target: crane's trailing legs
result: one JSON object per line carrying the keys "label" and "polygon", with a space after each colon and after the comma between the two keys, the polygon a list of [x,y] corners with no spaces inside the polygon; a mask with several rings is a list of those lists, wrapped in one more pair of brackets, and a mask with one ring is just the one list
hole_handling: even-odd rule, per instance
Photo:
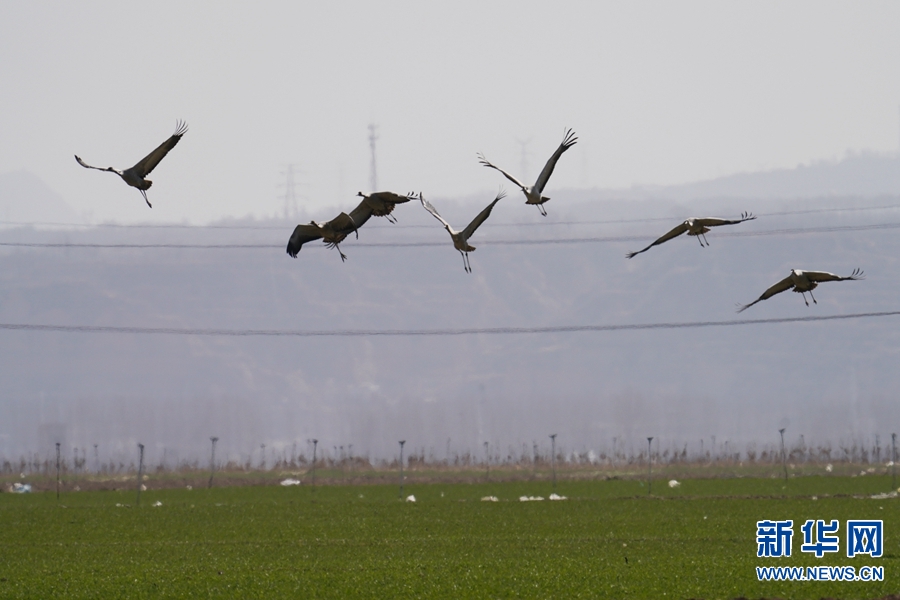
{"label": "crane's trailing legs", "polygon": [[147,197],[145,190],[141,189],[140,191],[144,198],[146,203],[149,205],[147,206],[152,208],[152,206]]}
{"label": "crane's trailing legs", "polygon": [[464,270],[469,273],[473,272],[469,263],[468,254],[467,252],[460,251],[461,256],[462,255],[464,263]]}
{"label": "crane's trailing legs", "polygon": [[341,250],[340,250],[338,242],[326,242],[325,244],[326,248],[333,248],[338,251],[341,258],[342,262],[345,262],[347,258]]}

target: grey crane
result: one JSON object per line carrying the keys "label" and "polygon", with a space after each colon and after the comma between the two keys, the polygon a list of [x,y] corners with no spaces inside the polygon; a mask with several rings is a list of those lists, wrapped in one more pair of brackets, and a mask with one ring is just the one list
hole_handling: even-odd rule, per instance
{"label": "grey crane", "polygon": [[661,244],[685,233],[689,236],[696,236],[700,243],[701,247],[709,245],[705,237],[705,233],[709,232],[711,227],[741,223],[745,221],[757,219],[751,213],[743,212],[740,219],[732,220],[713,218],[689,218],[659,238],[644,249],[626,254],[626,257],[630,259],[640,253],[645,252],[654,246]]}
{"label": "grey crane", "polygon": [[373,214],[371,207],[364,200],[349,214],[342,212],[332,220],[322,223],[312,221],[308,224],[298,224],[292,234],[287,245],[286,251],[291,257],[296,258],[303,244],[307,242],[322,239],[327,247],[337,249],[343,262],[347,258],[339,248],[339,244],[351,233],[355,233],[358,239],[358,230]]}
{"label": "grey crane", "polygon": [[174,146],[178,144],[181,138],[187,131],[187,124],[179,120],[176,124],[176,129],[174,134],[136,164],[130,168],[123,171],[118,170],[112,167],[104,168],[95,167],[85,163],[79,156],[75,155],[76,161],[85,168],[111,172],[120,176],[126,184],[139,189],[148,206],[153,208],[147,197],[146,190],[151,187],[152,181],[145,179]]}
{"label": "grey crane", "polygon": [[408,202],[418,198],[414,193],[410,193],[404,196],[391,192],[373,192],[367,195],[360,191],[357,195],[362,197],[364,202],[372,209],[372,215],[380,217],[385,216],[390,223],[397,223],[396,218],[391,215],[396,205]]}
{"label": "grey crane", "polygon": [[501,188],[494,200],[485,208],[461,231],[457,231],[444,219],[440,215],[431,203],[427,201],[420,192],[419,198],[424,208],[441,222],[450,235],[454,246],[460,253],[463,257],[465,271],[471,273],[472,270],[468,258],[468,253],[477,249],[469,244],[468,240],[482,223],[489,217],[494,206],[499,200],[506,196],[505,191]]}
{"label": "grey crane", "polygon": [[551,198],[541,195],[559,159],[563,153],[577,142],[573,129],[568,129],[561,144],[548,160],[533,186],[526,186],[513,176],[488,161],[483,154],[478,153],[479,162],[483,165],[494,169],[500,172],[509,180],[519,187],[526,197],[526,204],[536,205],[543,216],[548,214],[542,205]]}
{"label": "grey crane", "polygon": [[738,305],[738,313],[761,301],[788,290],[802,294],[805,304],[810,306],[805,297],[806,292],[810,293],[813,302],[817,303],[812,293],[819,283],[829,281],[861,280],[865,278],[864,272],[857,268],[848,277],[843,277],[827,272],[807,271],[792,269],[790,275],[767,289],[757,300],[745,305]]}

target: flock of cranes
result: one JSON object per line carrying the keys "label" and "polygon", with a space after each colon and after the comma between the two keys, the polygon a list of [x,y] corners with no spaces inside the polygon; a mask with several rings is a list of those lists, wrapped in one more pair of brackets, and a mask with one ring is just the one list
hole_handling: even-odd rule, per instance
{"label": "flock of cranes", "polygon": [[[390,192],[357,193],[363,199],[349,214],[344,212],[324,223],[314,222],[297,225],[289,239],[286,250],[291,257],[296,258],[304,243],[322,239],[326,246],[337,250],[343,263],[347,258],[338,245],[352,233],[358,238],[358,231],[372,216],[383,217],[395,224],[397,219],[392,215],[396,205],[416,200],[443,225],[449,234],[454,247],[462,255],[465,272],[472,272],[468,254],[476,249],[468,241],[478,228],[490,215],[493,208],[506,194],[502,187],[492,202],[486,207],[461,231],[456,231],[421,193],[401,195]],[[75,159],[82,167],[115,173],[127,184],[139,190],[148,206],[152,208],[146,193],[153,183],[146,178],[188,130],[185,122],[177,121],[175,133],[132,167],[123,171],[110,167],[102,168],[89,165],[75,154]],[[496,170],[521,189],[526,199],[526,205],[535,205],[543,216],[548,215],[543,205],[550,199],[542,194],[562,154],[578,142],[573,129],[567,129],[562,142],[546,163],[534,184],[529,186],[487,160],[482,153],[476,154],[480,164]],[[738,306],[737,312],[741,312],[761,301],[788,290],[801,294],[807,307],[806,292],[817,303],[811,291],[823,282],[865,279],[863,272],[857,268],[847,278],[826,272],[792,269],[790,275],[770,287],[756,300],[748,304]],[[757,218],[748,212],[744,212],[739,219],[701,218],[688,218],[643,249],[625,254],[628,259],[686,233],[697,238],[702,248],[710,246],[704,235],[713,227],[738,224]]]}

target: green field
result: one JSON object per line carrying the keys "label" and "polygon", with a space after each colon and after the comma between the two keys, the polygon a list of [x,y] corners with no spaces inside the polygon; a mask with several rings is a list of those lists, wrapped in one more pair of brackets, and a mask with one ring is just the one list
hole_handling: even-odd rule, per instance
{"label": "green field", "polygon": [[[659,480],[648,497],[646,485],[636,480],[560,481],[556,489],[568,501],[519,502],[519,496],[550,496],[549,482],[408,484],[404,494],[415,494],[416,503],[400,502],[396,485],[272,486],[147,490],[136,507],[134,491],[64,492],[58,502],[55,493],[0,494],[0,598],[217,596],[246,598],[365,597],[705,598],[766,597],[801,598],[876,598],[900,591],[900,498],[872,499],[868,496],[891,489],[891,477],[829,477],[783,479],[688,479],[672,490]],[[829,565],[882,566],[885,576],[881,583],[758,582],[755,566]],[[846,557],[844,523],[848,519],[883,519],[885,540],[883,558]],[[791,558],[756,558],[756,520],[794,519],[794,544]],[[840,520],[841,552],[819,559],[800,551],[804,519]],[[497,496],[500,502],[481,502],[481,496]]]}

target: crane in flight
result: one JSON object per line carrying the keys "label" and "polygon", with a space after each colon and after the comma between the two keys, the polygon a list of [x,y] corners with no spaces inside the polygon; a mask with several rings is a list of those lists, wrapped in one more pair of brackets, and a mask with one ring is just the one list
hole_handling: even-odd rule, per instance
{"label": "crane in flight", "polygon": [[405,203],[418,198],[414,193],[410,193],[405,196],[390,192],[373,192],[367,195],[360,191],[357,195],[363,197],[363,202],[371,208],[373,216],[385,216],[390,223],[397,223],[396,218],[391,215],[397,203],[398,204]]}
{"label": "crane in flight", "polygon": [[713,218],[689,218],[659,238],[642,250],[626,254],[626,257],[630,259],[638,254],[645,252],[654,246],[661,244],[685,233],[689,236],[696,236],[700,243],[701,247],[709,245],[705,237],[705,233],[709,232],[711,227],[741,223],[745,221],[757,219],[751,213],[743,212],[740,219],[732,220]]}
{"label": "crane in flight", "polygon": [[347,258],[339,248],[339,244],[351,233],[355,233],[358,239],[358,230],[373,215],[372,208],[363,200],[349,215],[343,212],[333,219],[323,223],[312,221],[308,224],[298,224],[292,234],[287,245],[286,251],[292,258],[296,258],[303,244],[307,242],[322,238],[327,248],[336,248],[341,257],[342,263]]}
{"label": "crane in flight", "polygon": [[424,208],[441,222],[450,235],[454,246],[460,253],[463,257],[465,271],[471,273],[471,267],[469,262],[468,253],[477,249],[469,244],[468,240],[482,223],[489,217],[494,206],[498,201],[506,196],[505,191],[501,188],[494,200],[485,208],[461,231],[454,230],[450,224],[444,219],[440,215],[432,204],[426,200],[422,194],[419,194],[419,198]]}
{"label": "crane in flight", "polygon": [[139,189],[148,206],[153,208],[147,197],[146,190],[151,187],[152,181],[145,179],[174,146],[178,144],[181,138],[187,131],[187,124],[179,120],[176,124],[176,129],[174,134],[136,164],[130,168],[123,171],[118,170],[112,167],[104,168],[95,167],[85,163],[79,156],[75,155],[76,161],[85,168],[111,172],[120,176],[126,184]]}
{"label": "crane in flight", "polygon": [[790,275],[767,289],[757,300],[745,305],[738,305],[738,313],[763,300],[790,289],[794,292],[802,294],[806,306],[810,306],[804,295],[809,292],[813,302],[817,304],[812,292],[820,282],[830,281],[860,280],[865,278],[864,274],[858,267],[848,277],[843,277],[827,272],[805,271],[797,269],[792,269]]}
{"label": "crane in flight", "polygon": [[561,144],[548,160],[533,186],[526,186],[513,176],[488,161],[482,153],[477,154],[480,164],[495,169],[520,188],[526,197],[526,204],[536,205],[543,216],[548,214],[542,205],[551,198],[541,195],[559,159],[563,153],[577,142],[573,129],[568,129]]}

